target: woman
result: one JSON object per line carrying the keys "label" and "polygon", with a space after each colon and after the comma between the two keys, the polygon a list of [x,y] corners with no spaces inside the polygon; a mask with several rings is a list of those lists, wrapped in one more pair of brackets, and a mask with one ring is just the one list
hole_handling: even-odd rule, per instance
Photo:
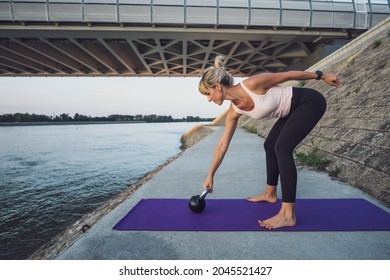
{"label": "woman", "polygon": [[217,55],[213,66],[208,68],[203,75],[199,85],[199,91],[208,97],[208,101],[220,105],[226,100],[230,100],[231,104],[226,117],[225,130],[215,149],[211,166],[203,187],[213,190],[213,177],[224,157],[236,128],[239,117],[244,114],[256,119],[267,118],[279,118],[271,130],[264,144],[266,155],[267,184],[264,192],[254,198],[247,198],[251,202],[257,202],[264,201],[273,203],[277,201],[276,187],[280,176],[282,195],[282,205],[278,214],[266,220],[258,221],[260,226],[269,229],[273,229],[296,225],[295,206],[297,175],[296,167],[293,157],[293,150],[307,135],[314,127],[322,117],[326,109],[326,102],[324,97],[318,92],[312,89],[304,88],[294,88],[290,86],[280,86],[278,85],[290,80],[304,80],[313,79],[322,80],[328,84],[336,87],[340,84],[338,78],[331,74],[324,74],[320,71],[313,73],[301,71],[293,71],[278,73],[265,73],[250,77],[235,85],[232,76],[225,70],[225,58]]}

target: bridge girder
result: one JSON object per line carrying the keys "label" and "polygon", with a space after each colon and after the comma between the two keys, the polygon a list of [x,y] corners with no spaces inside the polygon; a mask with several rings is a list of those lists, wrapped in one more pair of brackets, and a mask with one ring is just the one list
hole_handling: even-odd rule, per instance
{"label": "bridge girder", "polygon": [[274,72],[284,70],[287,66],[302,60],[325,44],[337,39],[348,39],[352,34],[346,30],[258,29],[235,29],[156,27],[86,26],[2,25],[0,29],[0,76],[198,76],[209,66],[216,55],[221,54],[228,58],[227,68],[236,76],[246,76],[262,72]]}

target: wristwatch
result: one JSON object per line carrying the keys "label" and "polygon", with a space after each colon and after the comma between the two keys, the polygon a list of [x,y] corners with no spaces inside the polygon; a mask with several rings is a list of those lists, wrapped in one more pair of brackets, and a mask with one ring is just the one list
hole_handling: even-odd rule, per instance
{"label": "wristwatch", "polygon": [[323,72],[318,70],[315,72],[317,75],[316,81],[317,80],[321,80],[323,73]]}

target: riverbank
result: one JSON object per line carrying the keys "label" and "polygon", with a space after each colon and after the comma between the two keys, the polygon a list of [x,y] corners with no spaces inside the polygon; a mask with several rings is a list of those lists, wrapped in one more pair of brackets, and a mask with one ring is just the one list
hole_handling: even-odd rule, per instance
{"label": "riverbank", "polygon": [[159,171],[179,157],[182,152],[171,158],[166,162],[147,174],[143,177],[127,187],[125,190],[118,195],[104,203],[94,211],[85,215],[62,233],[55,237],[32,254],[28,259],[37,260],[49,260],[54,259],[59,253],[67,248],[71,245],[85,233],[98,221],[104,216],[111,211],[129,197],[144,184],[154,177]]}
{"label": "riverbank", "polygon": [[62,122],[0,122],[0,127],[3,126],[7,126],[5,127],[12,126],[38,126],[57,125],[83,125],[104,124],[122,124],[141,123],[145,123],[145,121],[70,121],[64,122],[60,121]]}
{"label": "riverbank", "polygon": [[28,259],[35,260],[48,260],[55,259],[58,254],[70,246],[86,233],[91,227],[103,217],[114,209],[133,194],[137,190],[150,180],[165,167],[180,157],[185,150],[195,144],[214,131],[214,129],[207,125],[198,125],[183,134],[181,141],[182,145],[181,147],[182,151],[169,159],[167,161],[145,175],[134,183],[130,185],[118,195],[105,202],[95,210],[85,215],[64,231],[36,250]]}

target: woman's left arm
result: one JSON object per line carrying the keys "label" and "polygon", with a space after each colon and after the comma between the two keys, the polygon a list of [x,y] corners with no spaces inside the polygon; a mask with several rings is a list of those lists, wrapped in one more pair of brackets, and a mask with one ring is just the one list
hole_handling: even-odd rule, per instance
{"label": "woman's left arm", "polygon": [[[251,88],[260,90],[263,89],[265,90],[288,81],[293,80],[302,80],[317,79],[318,75],[314,72],[296,71],[287,71],[289,72],[271,73],[265,73],[254,76],[249,79],[251,84]],[[321,79],[330,85],[337,87],[341,84],[340,83],[336,75],[332,74],[327,74],[323,73]]]}

